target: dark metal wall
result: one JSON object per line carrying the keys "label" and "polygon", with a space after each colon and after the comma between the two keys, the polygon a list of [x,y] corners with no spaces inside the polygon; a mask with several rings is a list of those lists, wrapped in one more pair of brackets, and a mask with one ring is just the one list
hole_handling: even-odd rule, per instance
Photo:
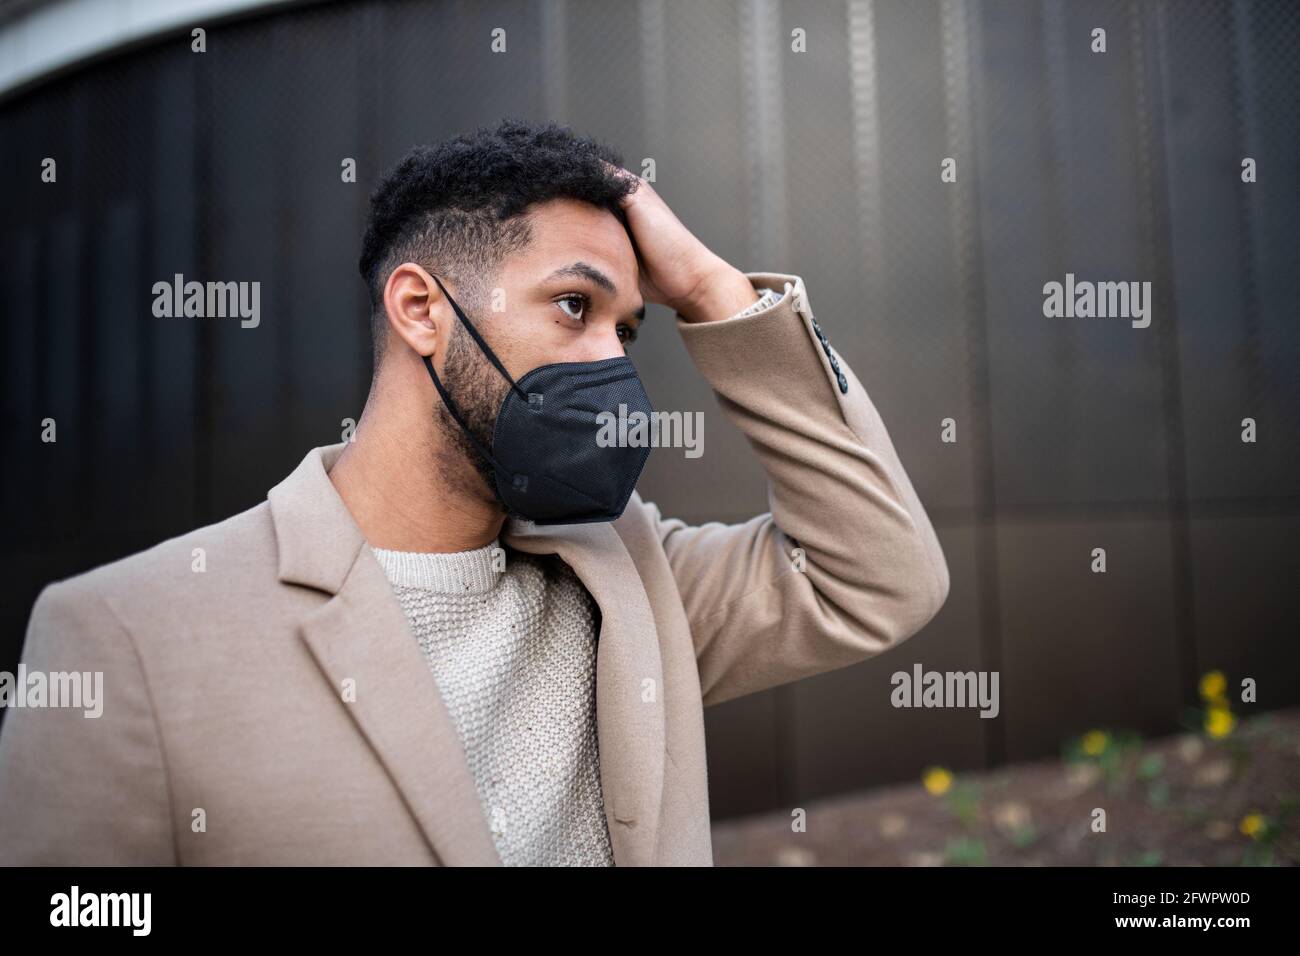
{"label": "dark metal wall", "polygon": [[[801,273],[822,327],[871,392],[943,540],[954,584],[948,605],[925,632],[883,659],[708,710],[714,814],[725,815],[911,776],[930,763],[966,768],[1054,753],[1064,738],[1099,724],[1162,733],[1179,728],[1204,670],[1260,680],[1261,709],[1300,703],[1295,582],[1299,570],[1300,248],[1300,4],[1289,2],[923,2],[568,2],[380,2],[313,5],[209,29],[208,53],[190,53],[188,33],[97,64],[0,105],[0,314],[4,439],[0,669],[14,669],[29,609],[41,586],[256,504],[312,445],[334,442],[363,404],[370,363],[364,299],[355,264],[368,189],[407,148],[510,115],[561,120],[619,146],[633,169],[653,156],[659,191],[705,242],[742,269]],[[767,507],[762,473],[693,370],[663,310],[632,351],[658,407],[706,410],[704,457],[655,452],[641,494],[687,520],[742,519]],[[928,669],[999,669],[1002,715],[892,709],[888,675],[919,661]],[[1088,280],[1151,280],[1156,303],[1148,330],[1118,320],[1044,319],[1041,286],[1069,272]],[[180,272],[188,279],[261,282],[262,323],[153,318],[151,286]],[[58,160],[58,184],[39,182],[42,158]],[[359,183],[340,182],[342,158],[358,160]],[[1258,160],[1259,182],[1240,182],[1243,156]],[[940,183],[942,158],[957,159],[958,183]],[[1258,420],[1259,442],[1240,442],[1242,418]],[[1094,547],[1108,551],[1107,574],[1089,572]],[[1089,51],[1092,28],[1107,29],[1107,53]],[[789,52],[793,28],[807,30],[807,53]],[[57,420],[58,443],[39,441],[44,418]],[[956,419],[958,442],[940,442],[942,419]],[[489,51],[495,27],[507,30],[507,53]]]}

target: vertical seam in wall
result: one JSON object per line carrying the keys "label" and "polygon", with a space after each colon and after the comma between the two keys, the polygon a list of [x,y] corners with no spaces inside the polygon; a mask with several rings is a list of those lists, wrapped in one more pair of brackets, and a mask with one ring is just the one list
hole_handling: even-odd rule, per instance
{"label": "vertical seam in wall", "polygon": [[[135,385],[138,397],[139,431],[143,437],[137,447],[143,460],[149,462],[149,470],[156,475],[159,464],[159,431],[152,386],[158,378],[155,340],[159,328],[150,310],[140,309],[137,314],[138,345],[139,352]],[[157,213],[148,181],[155,169],[151,160],[147,165],[133,167],[130,194],[136,201],[139,214],[136,225],[137,261],[137,279],[142,289],[153,289],[154,281],[156,244],[154,232]],[[153,116],[140,120],[143,156],[158,156],[159,124]],[[141,74],[138,87],[139,102],[147,102],[154,91]],[[151,536],[157,519],[150,517],[148,523]],[[166,68],[159,62],[159,72]]]}
{"label": "vertical seam in wall", "polygon": [[[100,336],[100,322],[80,322],[76,339],[78,362],[76,431],[81,439],[75,463],[76,485],[78,500],[71,509],[81,529],[95,528],[93,505],[96,499],[96,459],[104,450],[103,438],[95,424],[96,411],[95,394],[101,376],[95,359],[96,346]],[[81,212],[80,216],[69,215],[69,222],[75,229],[77,302],[90,303],[96,299],[91,264],[96,261],[92,236],[105,226],[104,205],[92,202],[88,181],[94,180],[102,186],[102,169],[91,169],[88,141],[94,130],[87,103],[90,93],[84,85],[78,85],[72,92],[74,107],[72,119],[74,168],[77,174],[73,209]],[[90,538],[90,548],[98,557],[102,544]]]}
{"label": "vertical seam in wall", "polygon": [[[312,423],[299,421],[296,413],[298,406],[294,399],[299,377],[306,364],[295,360],[294,337],[297,324],[311,321],[298,313],[303,299],[293,293],[297,282],[291,250],[296,248],[296,238],[300,231],[296,218],[294,203],[295,189],[293,143],[302,139],[291,134],[292,101],[296,98],[295,77],[286,96],[283,84],[273,84],[271,115],[276,129],[271,140],[273,155],[271,164],[278,182],[273,211],[276,240],[271,255],[274,281],[265,284],[270,292],[269,302],[259,295],[259,311],[267,311],[273,323],[275,352],[277,359],[275,399],[280,422],[287,422],[290,430],[299,433],[315,434]],[[275,18],[268,26],[271,55],[283,62],[292,57],[291,46],[293,31],[285,18]],[[239,331],[256,335],[262,330],[260,314],[258,327]]]}
{"label": "vertical seam in wall", "polygon": [[[194,164],[196,250],[201,279],[211,274],[217,222],[213,214],[212,135],[210,62],[205,55],[188,58],[193,72],[195,135]],[[211,322],[197,322],[194,418],[195,447],[194,477],[195,481],[193,525],[202,526],[213,522],[213,484],[212,480],[214,413],[214,370],[212,366],[214,353],[213,326]]]}
{"label": "vertical seam in wall", "polygon": [[[977,567],[980,651],[984,671],[1000,671],[1002,662],[1000,590],[997,538],[997,512],[988,335],[980,230],[982,222],[977,205],[979,171],[972,115],[978,107],[978,87],[974,80],[979,56],[978,20],[972,23],[963,0],[943,0],[940,7],[940,24],[943,53],[946,139],[958,164],[958,181],[943,187],[950,190],[950,221],[964,323],[971,396],[970,400],[978,446],[976,458],[976,510],[979,517],[974,532]],[[1006,737],[1003,721],[983,721],[986,762],[996,766],[1005,759]]]}
{"label": "vertical seam in wall", "polygon": [[[50,315],[50,283],[45,280],[51,267],[51,231],[49,219],[38,220],[35,214],[34,190],[25,191],[24,201],[26,220],[33,243],[33,345],[34,391],[39,422],[50,414],[52,398],[48,358],[54,354],[48,321],[36,321],[37,317]],[[54,514],[51,475],[51,456],[39,453],[35,470],[38,482],[37,498],[28,527],[31,533],[31,547],[35,550],[38,541],[49,535],[49,516]]]}
{"label": "vertical seam in wall", "polygon": [[566,122],[569,116],[567,90],[568,81],[567,58],[567,0],[548,0],[541,8],[541,35],[540,54],[544,108],[547,120]]}
{"label": "vertical seam in wall", "polygon": [[744,138],[748,169],[749,201],[746,205],[749,218],[747,233],[751,262],[747,271],[795,271],[787,258],[787,215],[783,77],[782,63],[785,50],[777,0],[744,0],[741,9],[741,66],[744,76]]}
{"label": "vertical seam in wall", "polygon": [[[782,49],[778,0],[743,0],[739,7],[740,65],[742,76],[744,154],[747,161],[746,243],[751,262],[745,271],[792,270],[785,257],[787,221],[785,203],[784,128],[781,61]],[[796,799],[799,779],[794,687],[786,686],[773,688],[775,777],[777,803],[788,804]]]}
{"label": "vertical seam in wall", "polygon": [[[1042,9],[1043,62],[1047,90],[1042,98],[1045,126],[1048,132],[1048,161],[1043,171],[1047,195],[1047,256],[1050,262],[1049,275],[1058,276],[1075,270],[1068,267],[1074,255],[1067,197],[1073,175],[1069,133],[1070,106],[1068,92],[1069,49],[1066,40],[1068,28],[1065,13],[1065,0],[1047,0]],[[1060,370],[1074,370],[1080,363],[1078,346],[1081,327],[1074,323],[1055,323],[1050,327],[1054,361]],[[1059,388],[1042,397],[1050,404],[1050,417],[1065,436],[1073,434],[1078,425],[1078,403],[1069,400],[1069,389]]]}
{"label": "vertical seam in wall", "polygon": [[[666,41],[666,21],[665,0],[640,0],[638,10],[641,47],[641,74],[645,123],[644,138],[649,156],[659,156],[669,137],[668,118],[668,84],[667,61],[669,53]],[[633,169],[638,175],[641,170]]]}
{"label": "vertical seam in wall", "polygon": [[886,278],[883,269],[884,256],[880,228],[881,219],[880,178],[881,170],[874,6],[872,0],[849,0],[847,7],[853,157],[860,246],[862,253],[859,293],[865,314],[872,320],[879,315]]}
{"label": "vertical seam in wall", "polygon": [[[1238,172],[1236,185],[1238,200],[1236,204],[1239,229],[1239,259],[1242,282],[1242,323],[1247,406],[1253,410],[1263,407],[1262,381],[1263,375],[1257,245],[1257,186],[1242,183]],[[1231,11],[1233,39],[1229,61],[1231,72],[1235,130],[1241,156],[1257,158],[1258,130],[1253,111],[1256,100],[1256,84],[1250,52],[1250,14],[1245,2],[1235,0]]]}
{"label": "vertical seam in wall", "polygon": [[[378,185],[380,174],[379,132],[385,126],[384,105],[388,101],[384,83],[391,59],[383,56],[378,38],[383,35],[384,9],[383,4],[364,4],[352,8],[356,27],[353,32],[355,65],[360,91],[356,99],[355,144],[353,152],[357,161],[355,201],[359,235],[363,235],[369,212],[369,190],[365,184]],[[359,295],[362,307],[359,313],[363,318],[357,325],[360,393],[363,403],[374,371],[373,308],[367,283],[361,281]],[[361,413],[358,408],[350,417],[359,422]],[[360,256],[360,241],[356,250]]]}
{"label": "vertical seam in wall", "polygon": [[[1197,665],[1193,584],[1180,356],[1169,206],[1168,131],[1162,107],[1167,88],[1166,9],[1164,2],[1145,10],[1132,2],[1129,7],[1131,57],[1135,88],[1136,131],[1139,169],[1139,226],[1141,230],[1140,262],[1152,276],[1153,301],[1148,304],[1156,332],[1162,378],[1162,401],[1165,417],[1166,468],[1175,622],[1174,652],[1178,655],[1183,704],[1195,702]],[[1155,17],[1155,56],[1150,56],[1146,48],[1150,33],[1144,21],[1147,16]]]}

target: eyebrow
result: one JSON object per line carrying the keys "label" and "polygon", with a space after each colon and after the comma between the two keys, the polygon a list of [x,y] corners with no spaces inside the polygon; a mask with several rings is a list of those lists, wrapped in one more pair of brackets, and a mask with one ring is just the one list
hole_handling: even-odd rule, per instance
{"label": "eyebrow", "polygon": [[[548,282],[554,280],[567,277],[578,277],[588,279],[604,290],[612,294],[617,294],[617,287],[605,274],[595,267],[582,261],[578,261],[566,266],[562,267],[552,272],[544,281]],[[638,310],[630,314],[640,321],[644,320],[646,312],[644,301]]]}

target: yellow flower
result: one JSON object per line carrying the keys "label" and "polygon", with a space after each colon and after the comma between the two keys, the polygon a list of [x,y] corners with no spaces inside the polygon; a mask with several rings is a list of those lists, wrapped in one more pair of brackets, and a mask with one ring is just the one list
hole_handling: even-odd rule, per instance
{"label": "yellow flower", "polygon": [[1258,839],[1265,827],[1265,821],[1263,815],[1256,813],[1246,815],[1240,822],[1239,827],[1241,833],[1253,839]]}
{"label": "yellow flower", "polygon": [[927,770],[923,776],[923,783],[926,790],[933,796],[941,796],[950,789],[953,778],[952,774],[944,768],[935,767]]}
{"label": "yellow flower", "polygon": [[1230,710],[1225,706],[1213,705],[1207,711],[1205,717],[1205,731],[1212,737],[1218,739],[1228,736],[1234,728],[1236,721]]}
{"label": "yellow flower", "polygon": [[1227,684],[1222,671],[1215,670],[1207,673],[1201,679],[1199,688],[1202,698],[1207,701],[1216,702],[1224,701],[1224,696]]}
{"label": "yellow flower", "polygon": [[1082,746],[1085,753],[1089,756],[1098,756],[1105,751],[1108,744],[1108,736],[1105,732],[1098,730],[1093,730],[1084,735],[1082,739]]}

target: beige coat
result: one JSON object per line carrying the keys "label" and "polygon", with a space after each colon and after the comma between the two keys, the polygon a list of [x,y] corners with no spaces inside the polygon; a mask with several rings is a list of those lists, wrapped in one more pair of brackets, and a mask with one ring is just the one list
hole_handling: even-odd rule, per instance
{"label": "beige coat", "polygon": [[[12,709],[0,730],[0,864],[387,864],[500,865],[457,733],[386,576],[326,475],[343,446],[316,448],[256,508],[44,589],[34,607],[23,653],[27,670],[104,672],[104,712],[97,720],[71,709]],[[948,594],[948,570],[934,533],[862,384],[825,343],[798,275],[749,273],[756,288],[794,286],[782,302],[753,316],[702,324],[678,323],[687,349],[731,420],[746,434],[768,473],[770,511],[742,524],[688,526],[635,496],[618,522],[546,528],[511,520],[501,534],[507,547],[535,554],[556,553],[574,569],[601,607],[596,686],[600,779],[616,865],[712,865],[703,707],[864,660],[901,642],[931,619]],[[203,549],[206,570],[195,572],[195,549]]]}

